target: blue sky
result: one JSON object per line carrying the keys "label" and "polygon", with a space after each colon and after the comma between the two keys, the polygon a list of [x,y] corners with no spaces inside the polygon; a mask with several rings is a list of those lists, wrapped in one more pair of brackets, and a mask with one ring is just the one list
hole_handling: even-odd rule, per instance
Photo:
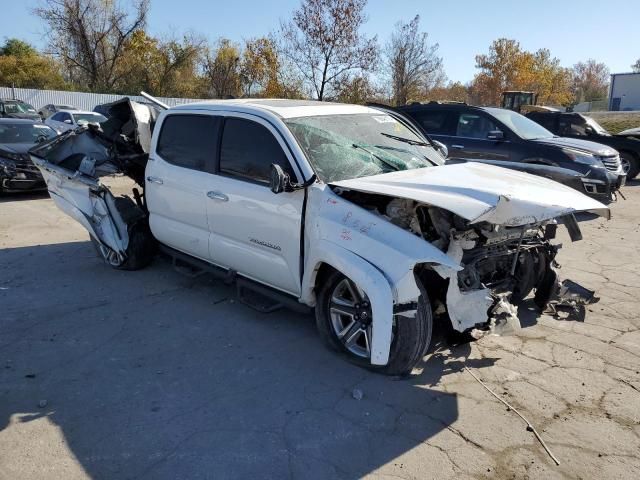
{"label": "blue sky", "polygon": [[[640,57],[640,3],[636,0],[554,0],[520,1],[494,0],[487,2],[464,0],[369,0],[367,11],[369,19],[363,31],[370,35],[377,34],[380,42],[385,43],[397,21],[410,19],[420,13],[422,29],[428,32],[432,41],[439,43],[446,73],[451,80],[470,81],[476,71],[474,58],[477,53],[486,52],[491,42],[498,37],[515,38],[526,49],[548,48],[566,67],[591,57],[608,65],[612,72],[630,72],[630,65]],[[276,28],[280,19],[287,18],[292,10],[299,5],[299,0],[152,0],[148,27],[152,34],[198,32],[213,40],[222,36],[237,40],[263,35]],[[18,37],[29,41],[41,48],[45,45],[42,22],[31,14],[31,9],[39,0],[0,0],[0,15],[3,19],[0,29],[0,37]]]}

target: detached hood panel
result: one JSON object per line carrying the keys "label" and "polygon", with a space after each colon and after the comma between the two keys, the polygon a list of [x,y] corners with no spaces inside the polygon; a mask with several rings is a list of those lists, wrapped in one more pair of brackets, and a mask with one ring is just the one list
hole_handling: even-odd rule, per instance
{"label": "detached hood panel", "polygon": [[471,162],[465,163],[396,172],[335,182],[330,185],[351,190],[409,199],[448,210],[474,223],[484,221],[499,225],[516,226],[537,223],[575,212],[586,211],[609,218],[611,213],[606,206],[569,187],[547,179],[490,165]]}

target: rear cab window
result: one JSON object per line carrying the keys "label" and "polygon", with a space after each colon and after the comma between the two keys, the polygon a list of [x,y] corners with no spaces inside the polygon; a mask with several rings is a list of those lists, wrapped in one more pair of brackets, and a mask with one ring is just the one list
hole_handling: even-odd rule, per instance
{"label": "rear cab window", "polygon": [[555,123],[557,116],[552,114],[537,113],[533,113],[528,115],[529,118],[542,126],[548,130],[552,132],[556,131]]}
{"label": "rear cab window", "polygon": [[179,167],[202,171],[212,171],[218,142],[219,128],[222,119],[218,116],[190,114],[173,114],[166,117],[162,124],[161,129],[157,143],[156,152],[164,161]]}

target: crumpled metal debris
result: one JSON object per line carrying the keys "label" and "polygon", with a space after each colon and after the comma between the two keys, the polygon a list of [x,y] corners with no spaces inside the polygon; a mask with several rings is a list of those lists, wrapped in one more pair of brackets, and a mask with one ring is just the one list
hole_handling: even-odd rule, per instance
{"label": "crumpled metal debris", "polygon": [[566,279],[561,282],[558,282],[547,304],[547,308],[546,313],[549,313],[556,318],[584,318],[584,309],[586,305],[597,303],[600,298],[595,296],[595,292],[586,288],[571,280]]}

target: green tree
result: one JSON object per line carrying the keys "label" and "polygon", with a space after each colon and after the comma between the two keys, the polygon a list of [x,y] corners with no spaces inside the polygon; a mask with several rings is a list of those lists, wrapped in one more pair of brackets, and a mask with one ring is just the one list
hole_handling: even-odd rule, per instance
{"label": "green tree", "polygon": [[21,88],[63,89],[67,86],[60,72],[59,65],[50,58],[42,55],[32,46],[24,41],[13,38],[7,40],[0,50],[0,86],[15,86]]}
{"label": "green tree", "polygon": [[38,54],[37,50],[30,44],[22,40],[15,38],[9,38],[1,48],[0,46],[0,55],[7,56],[25,57]]}
{"label": "green tree", "polygon": [[180,97],[196,97],[203,95],[203,81],[199,75],[198,68],[204,49],[204,41],[197,36],[185,36],[180,40],[175,39],[161,40],[150,36],[143,30],[138,30],[131,37],[124,46],[124,53],[118,65],[116,74],[121,80],[113,87],[121,93],[137,93],[142,90],[157,96]]}

